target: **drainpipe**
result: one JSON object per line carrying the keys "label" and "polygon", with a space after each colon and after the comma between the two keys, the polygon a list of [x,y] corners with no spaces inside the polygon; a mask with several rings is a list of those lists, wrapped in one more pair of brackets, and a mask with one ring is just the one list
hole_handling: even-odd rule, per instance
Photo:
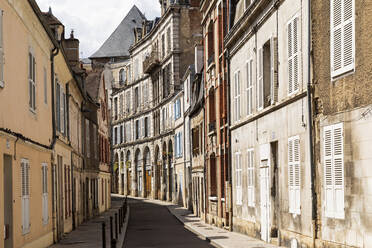
{"label": "drainpipe", "polygon": [[313,133],[313,127],[312,104],[312,96],[311,73],[311,0],[308,0],[308,24],[307,28],[308,32],[308,50],[307,52],[308,56],[307,61],[308,59],[307,89],[308,111],[308,117],[309,147],[310,160],[311,172],[311,183],[312,205],[312,214],[313,236],[313,247],[315,247],[315,243],[317,234],[317,196],[315,187],[316,175],[316,169],[314,160]]}
{"label": "drainpipe", "polygon": [[[230,196],[229,217],[229,230],[231,231],[233,230],[232,215],[232,207],[233,203],[232,190],[232,179],[231,172],[232,168],[231,163],[232,160],[231,155],[231,143],[232,145],[230,128],[231,122],[230,114],[227,115],[228,130],[228,134],[227,132],[228,138],[228,142],[229,146],[228,153],[228,179],[230,192]],[[227,67],[227,80],[231,79],[230,78],[230,57],[229,50],[226,50],[225,55]],[[226,83],[227,89],[227,105],[228,113],[231,113],[230,96],[230,84]]]}
{"label": "drainpipe", "polygon": [[[54,91],[55,91],[54,86],[54,57],[59,53],[59,49],[56,45],[52,51],[50,58],[51,68],[51,97],[52,119],[52,141],[50,147],[53,150],[56,141],[55,118],[55,103],[54,105],[55,100]],[[56,222],[56,206],[54,198],[55,200],[56,194],[55,196],[55,191],[57,187],[55,173],[55,167],[56,166],[52,165],[52,185],[53,183],[52,197],[53,201],[52,202],[52,208],[53,230],[53,242],[56,243],[58,239],[58,236],[56,240],[56,233],[57,229]],[[53,155],[52,156],[52,160],[54,160]]]}

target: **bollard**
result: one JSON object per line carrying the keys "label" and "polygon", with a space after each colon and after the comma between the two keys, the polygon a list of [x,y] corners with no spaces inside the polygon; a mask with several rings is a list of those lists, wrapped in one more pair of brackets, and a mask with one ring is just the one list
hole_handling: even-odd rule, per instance
{"label": "bollard", "polygon": [[106,237],[105,226],[105,222],[102,222],[102,247],[105,248],[106,248]]}
{"label": "bollard", "polygon": [[113,238],[113,218],[114,217],[110,216],[110,239],[112,242]]}
{"label": "bollard", "polygon": [[115,213],[115,239],[118,239],[118,215],[119,214]]}
{"label": "bollard", "polygon": [[116,248],[116,239],[112,239],[114,240],[111,240],[111,248]]}
{"label": "bollard", "polygon": [[[120,219],[119,217],[119,222],[120,224],[119,225],[121,228],[122,224],[122,210],[120,207],[119,211],[119,215]],[[119,230],[120,230],[120,229],[119,228]],[[120,231],[120,233],[121,233],[121,232]]]}
{"label": "bollard", "polygon": [[119,234],[121,234],[121,209],[119,209],[118,213],[119,211]]}

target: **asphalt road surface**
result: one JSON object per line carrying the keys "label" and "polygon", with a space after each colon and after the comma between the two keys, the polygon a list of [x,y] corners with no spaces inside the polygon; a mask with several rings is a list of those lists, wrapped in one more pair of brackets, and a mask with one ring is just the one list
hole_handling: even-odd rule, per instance
{"label": "asphalt road surface", "polygon": [[128,198],[128,202],[130,205],[130,218],[123,248],[151,248],[155,247],[162,248],[206,248],[213,247],[207,242],[199,238],[194,234],[186,229],[184,227],[168,210],[166,206],[162,206]]}

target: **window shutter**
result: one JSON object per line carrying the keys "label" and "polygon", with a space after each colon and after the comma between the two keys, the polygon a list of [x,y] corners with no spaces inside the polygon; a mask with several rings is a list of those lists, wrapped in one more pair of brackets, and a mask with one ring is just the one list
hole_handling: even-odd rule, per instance
{"label": "window shutter", "polygon": [[299,56],[300,52],[299,53],[300,47],[300,42],[299,40],[301,36],[300,35],[299,19],[297,16],[293,21],[293,34],[292,39],[293,37],[292,43],[293,47],[293,92],[295,92],[299,89],[300,71],[300,66],[299,64],[300,60]]}
{"label": "window shutter", "polygon": [[65,125],[65,115],[64,117],[65,110],[64,112],[65,104],[65,100],[64,102],[65,95],[64,91],[61,86],[60,102],[60,112],[61,118],[60,116],[61,124],[61,133],[64,133],[65,128],[64,123]]}
{"label": "window shutter", "polygon": [[293,43],[292,45],[293,39],[293,30],[293,24],[291,21],[287,26],[288,37],[287,44],[288,48],[287,52],[288,58],[288,92],[289,94],[293,93],[294,89],[293,91]]}
{"label": "window shutter", "polygon": [[334,77],[342,74],[353,69],[354,67],[355,36],[354,31],[354,0],[332,0],[331,3],[331,58],[331,76]]}
{"label": "window shutter", "polygon": [[271,104],[273,104],[278,101],[278,46],[277,37],[271,37],[270,43],[271,53],[271,78]]}
{"label": "window shutter", "polygon": [[56,80],[56,112],[57,126],[57,130],[60,131],[60,83],[59,85],[57,78]]}
{"label": "window shutter", "polygon": [[28,161],[26,160],[22,160],[21,163],[22,183],[22,231],[24,235],[30,231],[29,206],[29,170]]}
{"label": "window shutter", "polygon": [[3,41],[3,12],[0,8],[0,87],[2,87],[1,84],[1,82],[4,82],[4,58]]}
{"label": "window shutter", "polygon": [[252,90],[253,86],[252,79],[252,66],[253,62],[251,59],[247,62],[246,67],[247,84],[246,88],[247,87],[246,91],[247,97],[247,115],[253,114],[252,113],[252,100],[253,94]]}
{"label": "window shutter", "polygon": [[288,141],[288,176],[289,194],[289,212],[292,213],[294,212],[294,203],[295,199],[294,184],[294,170],[293,166],[294,162],[293,153],[293,140],[290,138]]}
{"label": "window shutter", "polygon": [[325,179],[324,177],[325,183],[325,216],[328,217],[334,217],[334,189],[332,171],[332,136],[333,130],[332,126],[329,126],[324,128],[324,138],[323,136],[324,142],[324,171]]}
{"label": "window shutter", "polygon": [[240,103],[240,89],[241,91],[240,86],[240,71],[238,71],[237,74],[237,117],[239,121],[241,116]]}
{"label": "window shutter", "polygon": [[237,205],[241,205],[242,203],[242,180],[241,161],[241,157],[240,153],[236,153],[236,203]]}
{"label": "window shutter", "polygon": [[255,195],[254,188],[255,190],[254,183],[254,169],[253,150],[248,150],[247,154],[248,172],[248,206],[253,207],[254,207],[255,203]]}
{"label": "window shutter", "polygon": [[293,140],[293,153],[294,151],[293,158],[294,162],[293,165],[294,179],[293,183],[294,197],[294,213],[299,214],[301,213],[301,201],[300,197],[301,189],[301,175],[300,154],[300,141],[299,137],[295,137]]}
{"label": "window shutter", "polygon": [[47,190],[48,184],[47,173],[48,169],[47,168],[47,164],[42,164],[42,185],[43,189],[42,194],[42,213],[43,223],[44,225],[48,223],[48,218],[49,220],[48,213],[48,188]]}
{"label": "window shutter", "polygon": [[344,214],[344,163],[343,159],[344,155],[343,146],[343,127],[342,123],[334,126],[333,131],[333,156],[334,190],[335,204],[334,206],[335,218],[343,219],[345,217]]}
{"label": "window shutter", "polygon": [[262,109],[263,107],[263,51],[262,47],[260,47],[258,53],[259,57],[258,62],[258,68],[259,73],[258,84],[258,109]]}

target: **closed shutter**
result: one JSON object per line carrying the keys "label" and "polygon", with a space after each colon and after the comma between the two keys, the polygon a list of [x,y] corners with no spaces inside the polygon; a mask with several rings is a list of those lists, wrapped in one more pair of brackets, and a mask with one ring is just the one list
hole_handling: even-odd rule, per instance
{"label": "closed shutter", "polygon": [[56,79],[56,112],[57,126],[57,130],[60,131],[61,122],[60,119],[61,121],[60,114],[60,84],[58,83],[58,79]]}
{"label": "closed shutter", "polygon": [[43,223],[44,225],[48,223],[49,218],[48,213],[48,179],[47,175],[48,171],[48,168],[46,163],[43,163],[42,166],[42,215]]}
{"label": "closed shutter", "polygon": [[29,167],[28,160],[22,159],[21,164],[22,187],[22,234],[26,234],[30,232],[30,219],[29,210],[30,206],[29,202],[30,198],[29,193],[29,186],[30,188],[29,181]]}
{"label": "closed shutter", "polygon": [[253,106],[252,107],[253,91],[252,72],[253,60],[249,60],[246,65],[247,84],[246,95],[247,93],[247,115],[248,115],[252,114],[252,110]]}
{"label": "closed shutter", "polygon": [[263,107],[263,51],[262,46],[260,49],[259,47],[258,54],[259,57],[258,62],[258,98],[257,96],[258,104],[258,109],[262,109]]}
{"label": "closed shutter", "polygon": [[253,149],[249,149],[247,152],[247,159],[248,177],[248,206],[253,207],[254,207],[255,203],[255,193],[254,180],[255,176],[254,167],[254,154]]}
{"label": "closed shutter", "polygon": [[179,142],[180,152],[180,156],[184,155],[183,154],[183,152],[182,139],[183,141],[182,137],[182,133],[180,133],[179,136]]}
{"label": "closed shutter", "polygon": [[235,159],[236,165],[236,203],[237,205],[241,205],[242,203],[242,176],[241,159],[241,155],[240,153],[236,153],[236,161]]}
{"label": "closed shutter", "polygon": [[277,37],[272,37],[270,41],[270,45],[271,53],[270,51],[271,57],[271,83],[271,104],[273,104],[278,101],[278,46]]}
{"label": "closed shutter", "polygon": [[301,174],[300,151],[300,140],[298,136],[288,138],[288,173],[289,195],[289,212],[295,214],[301,214],[301,199],[300,195],[301,185]]}
{"label": "closed shutter", "polygon": [[299,19],[300,18],[296,17],[290,21],[287,26],[288,38],[288,55],[288,83],[289,81],[288,88],[288,94],[292,94],[299,89],[300,71],[300,66],[299,64],[300,60],[299,56],[300,52],[300,32]]}
{"label": "closed shutter", "polygon": [[324,139],[324,164],[325,186],[325,213],[326,217],[342,219],[344,218],[344,178],[343,145],[343,124],[341,123],[331,126],[325,127],[323,141]]}
{"label": "closed shutter", "polygon": [[355,20],[354,13],[354,0],[331,0],[331,21],[330,19],[331,27],[331,76],[333,77],[337,76],[354,69],[355,39],[354,24]]}
{"label": "closed shutter", "polygon": [[60,112],[61,118],[60,116],[61,124],[61,133],[64,133],[65,127],[65,99],[64,101],[65,97],[65,94],[63,89],[61,87],[60,102]]}
{"label": "closed shutter", "polygon": [[234,112],[235,117],[235,121],[239,121],[240,117],[240,71],[236,71],[234,77],[234,108],[235,114]]}

